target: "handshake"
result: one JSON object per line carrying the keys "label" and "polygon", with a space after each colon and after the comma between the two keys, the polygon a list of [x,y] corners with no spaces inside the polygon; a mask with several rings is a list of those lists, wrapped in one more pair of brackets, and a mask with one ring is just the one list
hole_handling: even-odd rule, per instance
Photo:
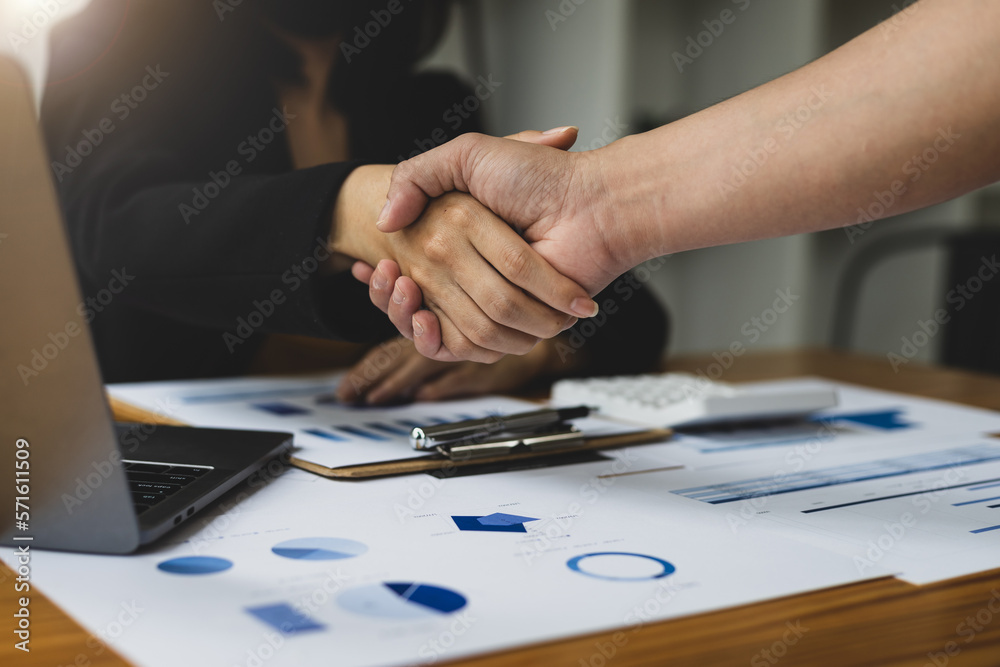
{"label": "handshake", "polygon": [[[353,265],[352,275],[369,285],[371,299],[424,357],[440,361],[468,360],[491,363],[507,354],[525,355],[542,339],[547,339],[598,313],[598,305],[590,298],[628,269],[649,257],[621,251],[619,239],[630,239],[626,245],[636,245],[627,228],[614,228],[600,152],[566,153],[576,140],[577,128],[565,127],[543,132],[524,132],[503,139],[470,133],[394,167],[375,165],[358,168],[345,185],[345,190],[356,177],[375,192],[388,192],[386,202],[376,217],[376,235],[370,227],[357,237],[375,240],[352,252],[348,225],[334,225],[333,246],[360,260]],[[338,201],[334,220],[372,219],[371,211],[360,211],[343,195]]]}

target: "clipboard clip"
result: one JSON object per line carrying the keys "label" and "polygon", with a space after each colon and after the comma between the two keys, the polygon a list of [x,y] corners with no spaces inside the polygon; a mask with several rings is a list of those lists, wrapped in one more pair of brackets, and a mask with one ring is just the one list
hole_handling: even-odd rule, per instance
{"label": "clipboard clip", "polygon": [[492,457],[524,452],[541,453],[575,448],[585,443],[583,432],[567,422],[571,419],[587,416],[591,408],[580,406],[575,408],[550,409],[415,428],[411,431],[411,443],[414,449],[425,451],[435,451],[453,460]]}
{"label": "clipboard clip", "polygon": [[520,436],[514,435],[504,438],[480,442],[470,441],[460,441],[455,443],[438,445],[435,450],[453,460],[466,460],[476,458],[493,457],[525,452],[540,453],[571,449],[584,444],[584,435],[573,425],[564,425],[539,433],[526,434]]}

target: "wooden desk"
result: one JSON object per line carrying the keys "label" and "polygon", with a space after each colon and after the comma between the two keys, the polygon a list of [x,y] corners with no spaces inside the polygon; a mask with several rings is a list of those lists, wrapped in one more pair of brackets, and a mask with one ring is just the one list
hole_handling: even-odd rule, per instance
{"label": "wooden desk", "polygon": [[[689,665],[703,667],[718,665],[859,665],[959,667],[1000,665],[1000,615],[987,607],[1000,608],[1000,569],[921,588],[890,578],[846,586],[738,608],[521,648],[461,662],[478,667],[502,665],[574,666]],[[811,375],[996,409],[1000,409],[1000,378],[909,364],[894,372],[886,360],[821,350],[749,354],[736,359],[720,378],[729,382]],[[122,659],[88,638],[88,634],[34,589],[31,608],[33,629],[30,655],[13,649],[13,634],[5,630],[0,650],[0,663],[7,665],[124,665]],[[716,359],[710,355],[672,360],[667,369],[712,374]],[[11,627],[8,610],[15,608],[11,570],[0,566],[0,587],[5,629]],[[761,652],[781,642],[787,623],[796,624],[804,633],[784,654],[780,647],[770,659]],[[960,625],[969,617],[983,629],[970,636]]]}

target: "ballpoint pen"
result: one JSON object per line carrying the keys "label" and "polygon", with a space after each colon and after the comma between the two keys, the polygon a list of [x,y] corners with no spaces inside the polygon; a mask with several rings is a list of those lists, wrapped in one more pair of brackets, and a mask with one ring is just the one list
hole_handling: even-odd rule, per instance
{"label": "ballpoint pen", "polygon": [[411,433],[411,443],[414,449],[423,450],[432,450],[441,445],[467,441],[484,440],[491,436],[501,433],[521,433],[533,431],[552,425],[587,416],[592,411],[587,405],[567,408],[552,408],[509,415],[500,415],[431,426],[414,428]]}

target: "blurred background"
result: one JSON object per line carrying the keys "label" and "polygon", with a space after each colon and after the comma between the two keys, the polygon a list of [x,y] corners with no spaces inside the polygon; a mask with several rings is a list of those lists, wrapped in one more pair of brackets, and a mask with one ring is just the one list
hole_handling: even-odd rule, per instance
{"label": "blurred background", "polygon": [[[803,65],[889,18],[905,19],[908,3],[903,0],[461,0],[457,2],[444,41],[424,66],[455,70],[473,83],[479,76],[493,83],[482,104],[491,131],[496,134],[574,124],[582,129],[577,149],[591,149],[682,117]],[[649,279],[674,316],[669,354],[722,350],[739,341],[752,350],[829,344],[835,334],[842,346],[884,357],[900,350],[945,301],[949,276],[941,234],[951,230],[976,230],[1000,219],[1000,190],[995,186],[934,208],[881,222],[866,230],[836,230],[817,234],[696,251],[671,257]],[[36,83],[44,81],[48,30],[52,24],[80,10],[89,0],[0,0],[2,49],[24,61]],[[914,348],[914,359],[939,361],[943,337],[931,336]],[[788,311],[774,319],[763,317],[781,289],[800,297]],[[843,285],[844,275],[855,275],[857,285]]]}

